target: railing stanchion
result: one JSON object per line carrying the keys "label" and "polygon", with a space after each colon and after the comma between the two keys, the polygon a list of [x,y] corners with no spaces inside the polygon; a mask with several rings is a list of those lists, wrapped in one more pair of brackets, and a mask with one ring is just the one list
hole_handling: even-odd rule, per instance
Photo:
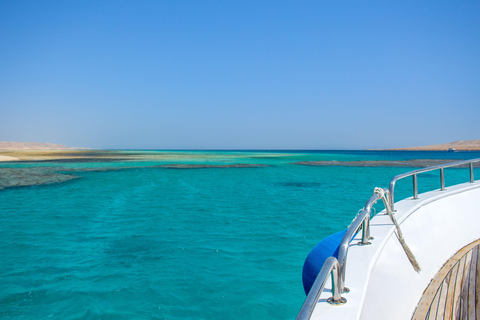
{"label": "railing stanchion", "polygon": [[397,182],[392,180],[389,185],[389,200],[392,212],[395,212],[394,198],[395,182]]}
{"label": "railing stanchion", "polygon": [[368,213],[363,221],[362,232],[362,241],[358,244],[361,245],[367,245],[372,244],[369,242],[370,238],[370,229],[369,225],[370,219],[370,214]]}
{"label": "railing stanchion", "polygon": [[440,175],[441,185],[441,189],[440,189],[441,191],[445,190],[445,186],[444,173],[444,168],[440,168]]}
{"label": "railing stanchion", "polygon": [[333,296],[329,299],[326,301],[332,304],[338,305],[346,303],[346,299],[341,297],[342,290],[340,281],[340,267],[338,263],[338,261],[336,261],[333,265],[331,272],[332,282],[332,290]]}
{"label": "railing stanchion", "polygon": [[415,174],[411,177],[413,177],[413,199],[418,199],[418,192],[417,179],[417,175]]}
{"label": "railing stanchion", "polygon": [[335,305],[341,305],[347,302],[345,298],[341,296],[342,290],[340,281],[341,279],[339,261],[334,257],[328,257],[318,274],[296,319],[299,320],[306,320],[310,318],[325,286],[327,280],[330,276],[332,280],[332,297],[326,300],[329,303]]}
{"label": "railing stanchion", "polygon": [[474,176],[473,167],[473,163],[471,162],[469,163],[470,175],[470,183],[474,183]]}

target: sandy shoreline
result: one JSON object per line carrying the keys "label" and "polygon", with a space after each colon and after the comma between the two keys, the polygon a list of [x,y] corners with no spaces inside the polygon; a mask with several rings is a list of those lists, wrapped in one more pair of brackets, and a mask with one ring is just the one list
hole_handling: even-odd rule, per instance
{"label": "sandy shoreline", "polygon": [[[97,162],[120,161],[175,161],[175,162],[184,160],[189,161],[197,159],[202,161],[206,157],[212,160],[218,159],[223,160],[233,157],[233,155],[223,154],[215,154],[208,151],[196,153],[188,151],[166,151],[122,150],[106,150],[84,149],[67,149],[65,150],[0,150],[0,161],[47,162]],[[269,153],[257,153],[247,156],[248,158],[252,157],[259,159],[285,156],[285,154]]]}
{"label": "sandy shoreline", "polygon": [[69,161],[82,161],[87,162],[96,161],[137,160],[145,157],[145,155],[133,152],[127,153],[121,153],[117,151],[89,150],[81,150],[69,149],[65,150],[0,150],[0,161]]}
{"label": "sandy shoreline", "polygon": [[17,161],[21,159],[14,157],[10,156],[0,155],[0,162],[5,161]]}
{"label": "sandy shoreline", "polygon": [[68,158],[75,158],[75,152],[81,149],[75,149],[59,144],[49,143],[27,142],[0,141],[0,162],[17,161],[31,161],[48,160]]}

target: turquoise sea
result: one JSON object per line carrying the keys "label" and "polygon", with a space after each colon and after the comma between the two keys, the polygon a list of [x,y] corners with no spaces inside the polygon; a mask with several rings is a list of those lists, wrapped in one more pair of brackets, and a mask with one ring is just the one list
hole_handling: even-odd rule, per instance
{"label": "turquoise sea", "polygon": [[[315,244],[327,235],[345,229],[373,192],[374,187],[386,187],[393,176],[411,169],[394,167],[316,167],[293,164],[299,161],[330,160],[346,161],[361,160],[461,159],[480,158],[480,152],[299,151],[141,151],[159,156],[154,160],[86,162],[1,163],[0,168],[14,168],[51,167],[82,178],[57,183],[0,189],[0,319],[294,319],[305,298],[301,277],[304,259]],[[184,164],[263,164],[265,167],[172,169],[151,166],[177,163]],[[447,186],[469,180],[468,169],[447,169],[446,175]],[[438,172],[419,175],[420,192],[439,187]],[[396,199],[411,197],[411,180],[399,182]],[[475,169],[476,177],[480,177],[479,169]]]}

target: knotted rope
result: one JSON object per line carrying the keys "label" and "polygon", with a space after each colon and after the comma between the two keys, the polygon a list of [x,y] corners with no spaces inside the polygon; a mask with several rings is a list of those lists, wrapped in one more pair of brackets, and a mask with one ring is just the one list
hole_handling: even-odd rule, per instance
{"label": "knotted rope", "polygon": [[409,248],[404,239],[400,227],[395,218],[391,209],[390,204],[387,199],[385,195],[385,191],[381,188],[374,188],[374,194],[378,194],[381,198],[385,206],[387,213],[394,224],[396,228],[396,235],[406,254],[413,267],[416,272],[420,272],[421,270],[420,266],[415,257]]}

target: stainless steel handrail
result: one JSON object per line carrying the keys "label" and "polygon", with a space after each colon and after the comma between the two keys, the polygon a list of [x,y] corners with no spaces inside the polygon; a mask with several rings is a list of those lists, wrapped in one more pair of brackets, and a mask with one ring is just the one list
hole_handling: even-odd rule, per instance
{"label": "stainless steel handrail", "polygon": [[[296,319],[301,320],[309,319],[315,307],[324,288],[330,273],[332,274],[332,289],[333,297],[329,298],[327,301],[333,304],[343,304],[347,300],[341,297],[341,293],[350,291],[345,285],[345,280],[346,264],[349,246],[351,241],[360,228],[363,228],[362,235],[362,239],[359,245],[368,245],[370,239],[370,229],[369,222],[371,209],[376,202],[381,199],[381,195],[374,193],[366,203],[363,209],[357,216],[351,224],[343,237],[339,247],[338,259],[332,257],[328,257],[316,278]],[[445,190],[444,169],[468,164],[470,172],[470,183],[474,183],[473,163],[480,162],[480,158],[475,159],[434,166],[416,170],[395,176],[390,182],[389,189],[383,188],[390,209],[394,211],[394,199],[395,183],[399,180],[411,176],[413,177],[413,198],[417,200],[418,196],[417,176],[418,174],[435,170],[440,170],[440,177],[441,191]]]}
{"label": "stainless steel handrail", "polygon": [[335,257],[330,257],[326,259],[326,260],[315,281],[312,286],[308,295],[296,319],[299,320],[309,319],[318,301],[328,279],[331,274],[332,280],[332,291],[333,297],[329,298],[327,301],[333,304],[342,304],[346,303],[346,299],[341,296],[341,290],[339,286],[340,269],[338,261]]}
{"label": "stainless steel handrail", "polygon": [[389,187],[390,197],[389,202],[391,205],[392,210],[394,210],[394,199],[395,185],[398,180],[408,177],[412,176],[413,180],[413,199],[418,199],[418,191],[417,174],[423,173],[435,170],[440,170],[440,179],[441,191],[445,190],[444,168],[446,168],[459,166],[467,164],[469,165],[470,177],[470,183],[474,183],[473,163],[480,162],[480,158],[474,159],[461,161],[440,165],[424,168],[412,171],[395,176],[390,182]]}
{"label": "stainless steel handrail", "polygon": [[[331,257],[327,258],[322,268],[318,274],[296,319],[301,320],[309,319],[318,300],[323,290],[332,268],[336,271],[332,275],[332,286],[333,296],[327,301],[333,304],[343,304],[347,300],[341,297],[341,293],[349,292],[349,289],[345,287],[345,278],[346,264],[349,246],[351,241],[360,228],[363,227],[361,244],[365,245],[369,244],[370,237],[369,224],[371,208],[382,197],[375,193],[366,203],[363,209],[357,216],[351,224],[342,239],[339,248],[338,259]],[[383,189],[386,194],[388,200],[388,189]]]}
{"label": "stainless steel handrail", "polygon": [[[354,236],[361,226],[365,227],[362,233],[362,240],[359,244],[365,245],[369,244],[370,236],[369,224],[370,216],[371,209],[376,202],[381,198],[379,194],[373,194],[370,198],[366,203],[363,210],[360,212],[351,224],[343,237],[339,247],[338,257],[338,261],[340,266],[340,288],[343,292],[345,289],[345,277],[347,256],[350,243]],[[387,189],[383,190],[388,193]]]}

